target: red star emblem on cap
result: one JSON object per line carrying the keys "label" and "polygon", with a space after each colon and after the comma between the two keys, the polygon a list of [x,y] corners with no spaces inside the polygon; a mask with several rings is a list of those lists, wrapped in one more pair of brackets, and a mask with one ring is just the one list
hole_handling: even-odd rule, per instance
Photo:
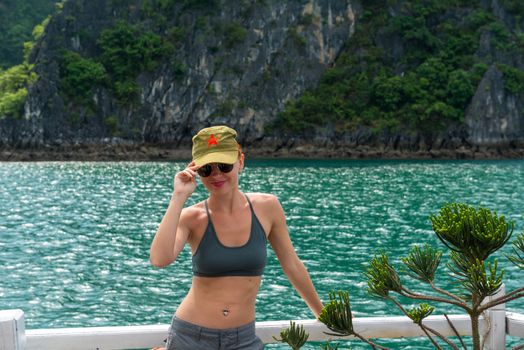
{"label": "red star emblem on cap", "polygon": [[215,137],[213,133],[208,140],[208,148],[212,146],[216,146],[218,145],[218,141]]}

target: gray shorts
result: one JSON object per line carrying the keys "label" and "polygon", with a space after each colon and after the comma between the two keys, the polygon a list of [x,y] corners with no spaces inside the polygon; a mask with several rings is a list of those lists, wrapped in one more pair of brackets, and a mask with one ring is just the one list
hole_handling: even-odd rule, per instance
{"label": "gray shorts", "polygon": [[167,339],[166,350],[257,350],[264,349],[264,343],[255,335],[255,321],[237,328],[223,329],[216,329],[203,327],[187,322],[176,317],[173,317],[172,323],[169,329],[169,334]]}

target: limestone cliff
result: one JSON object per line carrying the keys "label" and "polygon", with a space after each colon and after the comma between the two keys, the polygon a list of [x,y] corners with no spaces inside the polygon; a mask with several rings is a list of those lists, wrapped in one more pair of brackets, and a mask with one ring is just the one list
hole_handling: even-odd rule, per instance
{"label": "limestone cliff", "polygon": [[[45,144],[60,145],[110,142],[116,134],[118,142],[177,144],[205,125],[223,123],[238,129],[243,141],[250,142],[264,137],[264,126],[271,122],[289,99],[296,98],[306,89],[315,85],[323,71],[334,62],[353,32],[357,10],[350,1],[330,0],[283,1],[223,1],[210,10],[208,6],[173,6],[165,17],[168,21],[162,28],[176,27],[184,29],[184,33],[173,55],[152,71],[144,72],[138,76],[139,102],[122,106],[108,89],[99,86],[93,93],[88,107],[77,105],[60,90],[60,73],[59,62],[62,48],[77,52],[88,58],[99,51],[96,40],[104,29],[110,28],[122,19],[165,36],[166,29],[158,30],[151,19],[143,13],[143,1],[72,0],[65,2],[63,10],[52,18],[41,41],[37,44],[32,56],[39,79],[30,89],[23,120],[4,119],[0,121],[0,143],[23,147]],[[227,27],[228,23],[238,23],[243,29],[241,38],[231,42],[222,28]],[[106,124],[107,117],[117,118],[117,133]],[[173,68],[174,63],[185,68],[183,74]]]}
{"label": "limestone cliff", "polygon": [[[0,118],[0,144],[22,148],[41,145],[62,146],[85,144],[149,144],[186,145],[196,130],[212,124],[227,124],[239,130],[242,143],[279,149],[304,145],[332,148],[374,147],[380,149],[422,151],[486,146],[524,148],[524,90],[508,88],[511,77],[504,73],[504,68],[524,71],[522,49],[499,50],[493,29],[487,28],[481,36],[475,59],[488,66],[468,106],[463,123],[450,125],[446,130],[435,132],[372,131],[365,128],[342,131],[331,125],[297,134],[275,130],[268,134],[266,127],[272,123],[288,101],[296,98],[309,88],[315,87],[325,69],[334,65],[352,37],[363,11],[360,3],[347,0],[296,0],[292,1],[258,0],[251,1],[207,0],[163,1],[172,4],[161,15],[145,11],[145,3],[162,3],[157,0],[70,0],[65,2],[62,11],[53,16],[31,56],[39,79],[30,88],[22,119]],[[123,103],[107,85],[95,86],[87,101],[80,103],[61,90],[60,61],[64,49],[78,53],[85,57],[95,57],[100,54],[99,38],[103,31],[113,27],[122,20],[164,37],[170,34],[170,28],[182,28],[183,35],[178,39],[174,52],[152,69],[141,72],[135,79],[138,87],[138,98],[131,103]],[[376,44],[397,62],[398,75],[403,74],[402,58],[411,49],[403,45],[396,32],[380,31],[372,34]],[[523,25],[524,14],[509,13],[495,0],[480,0],[478,4],[514,32]],[[459,21],[470,9],[442,14]],[[394,17],[404,2],[399,0],[397,4],[387,10]],[[228,31],[236,29],[242,34],[232,38]]]}

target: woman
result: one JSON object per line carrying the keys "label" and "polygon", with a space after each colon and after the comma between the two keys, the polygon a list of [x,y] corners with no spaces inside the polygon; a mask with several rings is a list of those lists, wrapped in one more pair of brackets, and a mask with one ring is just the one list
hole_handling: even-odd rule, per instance
{"label": "woman", "polygon": [[[244,194],[239,190],[238,179],[244,165],[244,156],[236,140],[236,132],[227,126],[216,126],[203,129],[193,137],[192,160],[186,169],[176,174],[174,180],[174,192],[151,246],[150,257],[151,263],[157,267],[164,267],[175,261],[186,243],[190,245],[192,252],[193,274],[192,285],[187,295],[175,312],[167,341],[167,350],[224,349],[263,349],[264,345],[255,334],[255,303],[266,261],[266,239],[270,243],[290,281],[317,318],[323,307],[304,265],[299,259],[294,249],[287,230],[285,214],[277,198],[273,195],[257,193]],[[185,203],[197,187],[196,178],[198,174],[209,193],[209,199],[184,209]]]}

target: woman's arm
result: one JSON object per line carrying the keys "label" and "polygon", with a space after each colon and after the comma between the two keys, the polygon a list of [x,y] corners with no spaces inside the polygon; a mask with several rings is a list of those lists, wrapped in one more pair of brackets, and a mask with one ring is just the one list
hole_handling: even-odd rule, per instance
{"label": "woman's arm", "polygon": [[284,272],[296,290],[314,314],[317,319],[323,307],[323,305],[318,295],[305,266],[299,258],[296,253],[288,233],[285,214],[281,205],[276,197],[271,196],[268,205],[271,214],[274,219],[268,238],[270,243],[278,258]]}
{"label": "woman's arm", "polygon": [[167,209],[156,233],[150,248],[150,263],[156,267],[165,267],[173,262],[177,257],[183,248],[187,240],[188,234],[187,229],[185,229],[179,224],[182,210],[187,199],[182,196],[173,194]]}
{"label": "woman's arm", "polygon": [[175,260],[182,250],[189,236],[189,229],[184,223],[184,213],[183,208],[186,201],[193,192],[196,187],[196,167],[190,164],[186,169],[176,174],[174,181],[174,191],[168,207],[156,233],[150,248],[150,260],[152,264],[157,267],[164,267],[170,264]]}

